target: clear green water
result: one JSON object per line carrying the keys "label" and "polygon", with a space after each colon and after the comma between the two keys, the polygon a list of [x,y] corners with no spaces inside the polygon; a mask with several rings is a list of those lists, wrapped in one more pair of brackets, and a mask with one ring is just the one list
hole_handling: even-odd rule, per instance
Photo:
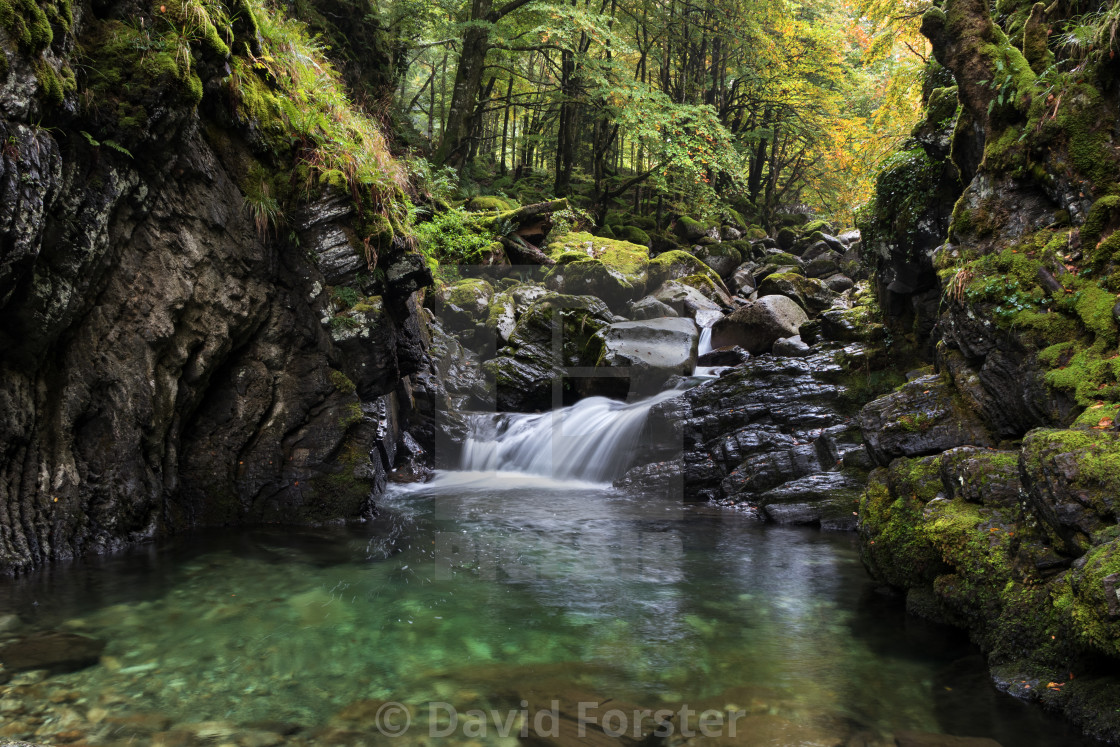
{"label": "clear green water", "polygon": [[731,513],[621,495],[595,486],[559,487],[543,481],[488,475],[470,481],[453,475],[452,480],[396,492],[382,502],[384,520],[369,528],[304,531],[275,530],[193,536],[170,545],[77,568],[58,567],[0,588],[0,613],[15,611],[30,623],[96,634],[109,642],[102,665],[50,680],[96,696],[107,710],[166,713],[175,723],[220,720],[239,725],[266,720],[302,726],[304,736],[328,722],[339,723],[338,711],[361,699],[401,701],[422,714],[431,700],[461,708],[494,707],[536,697],[592,695],[651,707],[734,705],[767,718],[809,726],[836,739],[888,744],[898,729],[992,737],[1006,745],[1085,745],[1060,721],[994,691],[975,652],[959,634],[906,617],[897,604],[874,594],[850,534],[761,526]]}

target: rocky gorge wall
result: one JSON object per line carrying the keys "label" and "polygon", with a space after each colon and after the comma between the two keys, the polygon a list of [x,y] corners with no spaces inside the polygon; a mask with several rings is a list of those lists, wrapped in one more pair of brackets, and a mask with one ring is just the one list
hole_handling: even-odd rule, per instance
{"label": "rocky gorge wall", "polygon": [[[261,141],[268,124],[229,93],[230,70],[261,44],[251,7],[244,5],[216,39],[200,32],[172,54],[161,51],[169,36],[150,35],[168,6],[62,2],[4,16],[0,78],[0,512],[0,572],[15,573],[45,561],[104,551],[187,528],[253,522],[316,522],[369,518],[372,494],[393,467],[402,423],[414,405],[408,376],[428,366],[415,294],[431,280],[426,267],[391,230],[374,267],[362,245],[368,217],[346,191],[322,184],[304,192],[279,223],[275,203],[252,202],[252,173],[264,166],[287,178],[293,162],[273,157]],[[352,288],[360,304],[339,302],[338,288]]]}
{"label": "rocky gorge wall", "polygon": [[993,7],[976,0],[946,0],[926,12],[921,24],[936,57],[927,77],[927,119],[916,129],[908,153],[884,173],[865,233],[891,333],[926,353],[936,370],[865,406],[858,419],[877,468],[860,502],[859,521],[864,564],[885,587],[904,594],[911,612],[967,628],[986,652],[999,688],[1064,712],[1097,738],[1120,740],[1120,648],[1120,528],[1117,405],[1117,268],[1115,207],[1120,165],[1116,42],[1109,4],[999,2]]}

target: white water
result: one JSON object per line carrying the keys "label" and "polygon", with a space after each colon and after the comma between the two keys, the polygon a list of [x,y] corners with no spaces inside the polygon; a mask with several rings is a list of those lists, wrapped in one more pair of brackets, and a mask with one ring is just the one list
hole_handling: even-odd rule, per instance
{"label": "white water", "polygon": [[622,475],[630,465],[632,455],[639,444],[648,413],[651,406],[681,394],[679,390],[670,390],[640,402],[629,404],[601,397],[584,399],[570,407],[541,414],[493,413],[472,415],[470,419],[470,432],[464,446],[462,468],[473,473],[514,472],[566,481],[576,480],[591,483],[608,482]]}

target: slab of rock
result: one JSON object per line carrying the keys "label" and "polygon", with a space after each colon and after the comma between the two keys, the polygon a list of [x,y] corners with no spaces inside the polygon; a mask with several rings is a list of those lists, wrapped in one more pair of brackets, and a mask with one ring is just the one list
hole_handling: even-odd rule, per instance
{"label": "slab of rock", "polygon": [[832,307],[838,296],[819,279],[805,277],[794,273],[774,273],[763,279],[757,288],[759,298],[774,295],[780,295],[792,299],[810,315],[816,314]]}
{"label": "slab of rock", "polygon": [[61,671],[73,671],[97,664],[106,645],[105,641],[77,634],[54,631],[49,631],[21,638],[0,647],[0,661],[6,669],[15,671],[39,669],[49,669]]}
{"label": "slab of rock", "polygon": [[717,322],[712,329],[712,348],[740,346],[752,354],[769,352],[777,340],[798,335],[801,324],[809,320],[807,314],[796,302],[784,296],[775,295],[762,298],[739,309]]}
{"label": "slab of rock", "polygon": [[736,346],[735,347],[713,350],[701,356],[697,360],[697,365],[707,367],[716,367],[735,366],[740,364],[747,360],[750,356],[749,352],[740,347]]}
{"label": "slab of rock", "polygon": [[596,342],[603,347],[597,366],[622,367],[629,368],[630,393],[653,393],[659,391],[670,377],[690,373],[695,366],[699,333],[694,321],[686,318],[660,318],[648,320],[615,323],[598,332]]}
{"label": "slab of rock", "polygon": [[932,455],[960,446],[995,446],[995,441],[978,414],[964,403],[950,384],[940,375],[927,375],[909,382],[896,391],[872,401],[860,411],[859,420],[865,441],[872,454],[880,464],[887,465],[893,458]]}
{"label": "slab of rock", "polygon": [[698,312],[705,311],[722,313],[721,307],[695,288],[675,280],[668,280],[652,295],[655,299],[671,307],[683,316],[694,317]]}
{"label": "slab of rock", "polygon": [[773,348],[773,354],[777,356],[794,357],[806,357],[812,353],[812,349],[809,345],[802,341],[799,336],[781,339],[775,342]]}
{"label": "slab of rock", "polygon": [[647,296],[632,304],[629,310],[629,315],[631,319],[640,320],[679,316],[677,310],[651,296]]}

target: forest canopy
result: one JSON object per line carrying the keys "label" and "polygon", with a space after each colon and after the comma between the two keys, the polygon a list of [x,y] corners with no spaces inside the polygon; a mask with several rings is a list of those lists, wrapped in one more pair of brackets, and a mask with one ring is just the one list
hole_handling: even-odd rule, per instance
{"label": "forest canopy", "polygon": [[[523,201],[534,197],[580,195],[600,223],[611,209],[714,217],[735,210],[750,223],[772,225],[778,213],[810,210],[828,215],[846,214],[869,198],[877,169],[908,133],[918,115],[928,44],[917,30],[917,20],[928,3],[875,0],[515,0],[394,0],[378,6],[380,24],[390,33],[397,74],[394,103],[435,165],[453,168],[465,182],[497,173],[497,189]],[[526,175],[536,175],[541,194],[512,189]]]}

